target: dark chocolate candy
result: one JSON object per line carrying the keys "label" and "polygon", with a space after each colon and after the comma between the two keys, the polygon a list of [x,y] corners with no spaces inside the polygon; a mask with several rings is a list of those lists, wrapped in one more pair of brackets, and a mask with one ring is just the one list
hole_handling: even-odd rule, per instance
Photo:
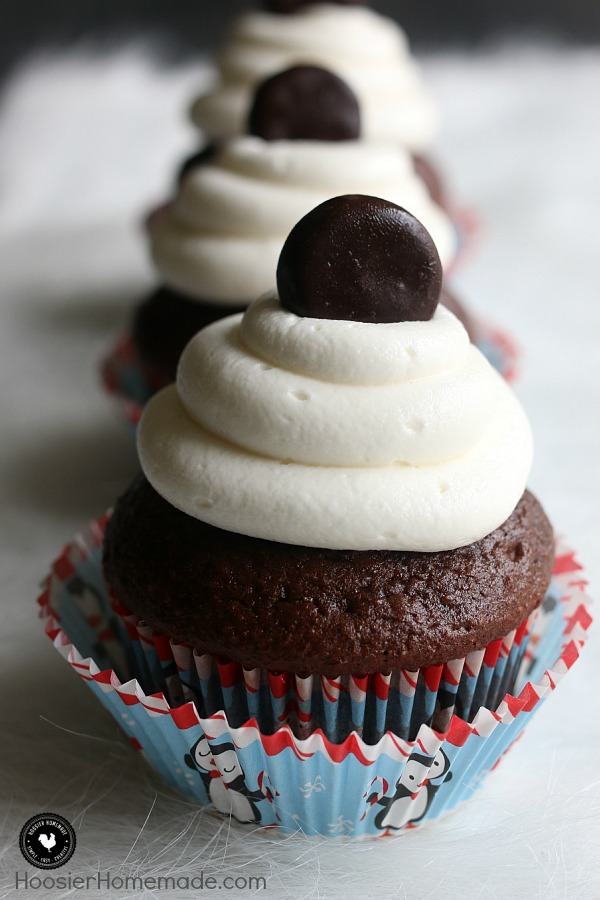
{"label": "dark chocolate candy", "polygon": [[[270,12],[285,14],[293,13],[304,7],[313,5],[318,0],[266,0],[265,5]],[[349,6],[360,5],[367,5],[369,0],[327,0],[335,5]]]}
{"label": "dark chocolate candy", "polygon": [[321,67],[309,65],[299,65],[278,73],[262,82],[257,89],[249,115],[248,126],[249,133],[267,140],[306,140],[337,141],[358,139],[360,132],[360,113],[357,99],[345,82],[336,75]]}
{"label": "dark chocolate candy", "polygon": [[369,322],[426,321],[433,316],[439,299],[442,279],[442,267],[436,247],[430,235],[417,219],[401,207],[381,199],[362,195],[345,195],[324,202],[309,213],[293,228],[282,249],[277,270],[277,285],[282,305],[299,316]]}

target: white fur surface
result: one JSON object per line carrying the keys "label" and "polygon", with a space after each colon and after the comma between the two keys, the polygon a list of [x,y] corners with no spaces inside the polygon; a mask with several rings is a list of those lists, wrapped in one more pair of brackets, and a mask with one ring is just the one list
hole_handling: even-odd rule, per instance
{"label": "white fur surface", "polygon": [[[142,47],[128,47],[109,56],[76,55],[39,59],[13,77],[5,92],[0,117],[0,272],[1,493],[0,748],[0,897],[192,897],[194,892],[15,891],[15,872],[37,874],[22,858],[17,845],[19,830],[30,815],[49,810],[66,816],[76,827],[78,850],[61,874],[164,875],[265,875],[270,898],[445,898],[526,898],[596,900],[600,895],[599,637],[595,627],[584,656],[539,713],[524,736],[469,804],[436,825],[386,841],[351,845],[250,832],[192,807],[165,788],[121,739],[115,725],[53,649],[36,620],[36,586],[62,545],[77,528],[109,505],[137,470],[133,445],[99,388],[96,364],[126,321],[133,302],[154,282],[138,222],[145,209],[168,191],[174,163],[195,145],[195,134],[184,118],[185,105],[205,76],[201,67],[158,69]],[[456,289],[471,307],[512,331],[526,351],[518,392],[531,419],[537,442],[532,484],[558,529],[570,539],[591,578],[592,597],[600,585],[600,415],[600,310],[598,282],[599,137],[600,51],[514,46],[472,56],[446,55],[427,58],[425,70],[444,110],[445,129],[437,150],[460,200],[476,208],[485,225],[477,255],[456,280]],[[253,891],[233,891],[225,896],[252,897]]]}

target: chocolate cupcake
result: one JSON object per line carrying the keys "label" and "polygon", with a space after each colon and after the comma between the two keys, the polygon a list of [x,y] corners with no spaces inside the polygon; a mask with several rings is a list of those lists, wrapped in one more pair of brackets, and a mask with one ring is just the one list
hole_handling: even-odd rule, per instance
{"label": "chocolate cupcake", "polygon": [[192,120],[210,146],[244,132],[256,85],[274,72],[299,63],[327,68],[345,80],[358,98],[364,114],[363,139],[396,144],[410,151],[419,176],[426,184],[432,199],[463,226],[464,215],[451,201],[439,166],[431,159],[431,149],[439,133],[439,113],[411,52],[406,35],[397,22],[378,13],[362,0],[338,0],[327,4],[304,0],[270,0],[263,11],[246,12],[233,21],[226,41],[216,60],[218,77],[211,90],[196,98],[190,111]]}
{"label": "chocolate cupcake", "polygon": [[438,112],[411,54],[406,35],[396,22],[370,9],[366,3],[317,3],[304,0],[272,0],[265,10],[244,13],[233,21],[226,42],[217,58],[218,80],[212,89],[195,100],[191,110],[192,120],[210,140],[218,141],[243,133],[256,85],[275,72],[299,63],[320,66],[333,71],[348,83],[358,98],[365,117],[365,136],[372,140],[398,143],[416,153],[423,153],[431,147],[438,130]]}
{"label": "chocolate cupcake", "polygon": [[[104,567],[110,590],[133,615],[202,655],[224,658],[244,668],[332,678],[415,672],[461,660],[518,631],[541,602],[548,586],[553,560],[553,532],[538,502],[524,490],[531,459],[531,438],[526,418],[510,390],[469,341],[463,326],[438,302],[443,272],[434,242],[421,224],[402,208],[375,198],[357,195],[337,198],[320,205],[294,227],[282,251],[277,272],[278,289],[254,302],[244,315],[232,316],[204,329],[189,344],[180,362],[177,383],[152,399],[142,419],[138,442],[144,476],[119,501],[107,529]],[[337,741],[356,729],[375,742],[391,722],[407,738],[434,715],[404,721],[398,705],[389,704],[387,723],[376,724],[367,711],[359,723],[343,707],[328,734]],[[472,703],[470,688],[436,710],[437,726]],[[230,711],[238,725],[249,716],[247,705]],[[312,727],[328,727],[316,710]],[[274,728],[273,712],[260,726]]]}
{"label": "chocolate cupcake", "polygon": [[580,594],[583,581],[572,553],[561,550],[550,586],[554,541],[548,519],[525,485],[531,460],[531,437],[526,418],[512,392],[472,345],[459,321],[438,302],[442,273],[435,245],[423,227],[405,210],[376,198],[346,195],[320,205],[294,227],[281,253],[276,290],[255,301],[246,312],[211,324],[192,340],[181,359],[177,384],[161,391],[147,406],[138,435],[143,474],[117,503],[113,512],[64,549],[39,599],[50,637],[169,784],[241,821],[314,834],[386,835],[416,826],[455,807],[516,739],[535,706],[577,658],[590,620]]}

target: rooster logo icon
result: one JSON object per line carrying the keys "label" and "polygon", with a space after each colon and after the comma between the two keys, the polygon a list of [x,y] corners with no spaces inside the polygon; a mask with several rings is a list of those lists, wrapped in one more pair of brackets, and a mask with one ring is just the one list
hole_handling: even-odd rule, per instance
{"label": "rooster logo icon", "polygon": [[41,813],[30,818],[22,828],[19,838],[19,845],[22,853],[27,862],[40,869],[54,869],[63,865],[72,857],[76,847],[76,836],[73,827],[64,817],[54,813]]}
{"label": "rooster logo icon", "polygon": [[55,834],[51,832],[49,836],[42,834],[38,834],[38,839],[45,849],[49,851],[56,846],[56,839]]}

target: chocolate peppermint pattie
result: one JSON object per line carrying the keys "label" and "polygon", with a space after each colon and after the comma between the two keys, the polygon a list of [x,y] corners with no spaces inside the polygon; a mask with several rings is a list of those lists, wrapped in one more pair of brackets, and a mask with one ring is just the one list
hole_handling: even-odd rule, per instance
{"label": "chocolate peppermint pattie", "polygon": [[403,208],[382,199],[360,195],[347,195],[329,200],[316,207],[293,228],[284,245],[277,270],[277,286],[282,305],[299,316],[379,323],[410,321],[426,321],[432,318],[440,297],[442,278],[442,267],[437,249],[429,233],[417,219]]}
{"label": "chocolate peppermint pattie", "polygon": [[312,65],[298,65],[276,74],[262,82],[256,90],[248,121],[248,133],[268,140],[302,140],[333,141],[356,140],[360,134],[360,115],[358,101],[349,86],[339,77],[326,69]]}

